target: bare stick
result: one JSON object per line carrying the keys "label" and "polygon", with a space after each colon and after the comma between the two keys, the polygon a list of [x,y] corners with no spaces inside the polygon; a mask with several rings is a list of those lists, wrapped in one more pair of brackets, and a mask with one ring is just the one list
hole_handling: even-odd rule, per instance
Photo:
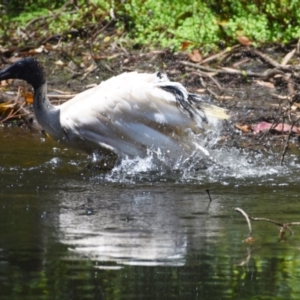
{"label": "bare stick", "polygon": [[209,72],[218,73],[221,72],[217,69],[216,69],[205,67],[201,65],[185,61],[179,61],[180,64],[191,67],[202,70],[202,71]]}
{"label": "bare stick", "polygon": [[209,189],[206,189],[207,195],[208,193],[209,201],[207,208],[206,207],[207,213],[210,207],[211,201],[212,203],[212,198],[211,198]]}
{"label": "bare stick", "polygon": [[245,218],[248,224],[249,232],[249,236],[253,235],[252,234],[252,229],[250,220],[248,214],[243,210],[240,208],[235,208],[235,212],[236,211],[243,215]]}
{"label": "bare stick", "polygon": [[[278,74],[285,74],[279,68],[271,69],[269,69],[261,73],[260,73],[249,71],[240,70],[226,67],[223,67],[219,69],[215,69],[207,67],[197,64],[185,61],[179,61],[180,64],[197,69],[198,69],[204,72],[208,72],[218,74],[222,74],[239,75],[243,76],[256,77],[266,79],[268,79]],[[284,67],[283,65],[281,69]]]}
{"label": "bare stick", "polygon": [[202,61],[201,60],[200,64],[205,64],[214,60],[218,60],[219,61],[223,59],[232,53],[234,49],[241,47],[240,45],[236,45],[229,48],[228,48],[214,55],[210,56],[206,58]]}
{"label": "bare stick", "polygon": [[299,226],[300,224],[300,222],[283,223],[281,222],[275,221],[271,219],[265,218],[257,218],[249,216],[245,211],[240,208],[235,208],[235,212],[236,211],[242,214],[246,219],[248,224],[249,232],[249,236],[253,235],[252,234],[252,229],[250,220],[257,221],[263,221],[267,222],[272,223],[280,227],[280,237],[282,237],[286,229],[291,233],[289,234],[293,234],[293,231],[288,227],[291,226]]}
{"label": "bare stick", "polygon": [[283,66],[287,65],[290,60],[294,55],[296,52],[296,48],[294,49],[287,54],[283,59],[281,63],[282,67]]}
{"label": "bare stick", "polygon": [[249,216],[251,220],[256,221],[264,221],[269,222],[281,227],[284,226],[284,223],[278,222],[271,219],[265,218],[257,218]]}
{"label": "bare stick", "polygon": [[0,120],[0,124],[2,124],[9,120],[9,119],[22,117],[27,115],[30,113],[28,112],[19,113],[21,112],[19,111],[23,111],[23,108],[25,104],[26,103],[22,103],[19,108],[14,111],[13,112],[13,108],[9,113],[4,119]]}
{"label": "bare stick", "polygon": [[288,71],[299,70],[299,67],[295,66],[287,65],[282,65],[280,64],[276,61],[272,59],[272,58],[256,49],[253,48],[252,50],[254,54],[255,54],[261,58],[261,59],[275,68],[278,69],[285,71]]}
{"label": "bare stick", "polygon": [[209,189],[206,189],[206,191],[208,195],[210,202],[212,202],[212,198],[211,198]]}
{"label": "bare stick", "polygon": [[264,61],[271,65],[272,66],[276,68],[280,67],[280,64],[276,61],[272,59],[272,58],[256,49],[252,48],[254,49],[251,49],[252,52],[258,56]]}
{"label": "bare stick", "polygon": [[294,126],[298,121],[300,118],[300,117],[298,118],[294,121],[292,123],[287,137],[286,141],[281,157],[280,161],[280,165],[282,165],[287,151],[289,147],[289,142],[293,131],[292,131]]}
{"label": "bare stick", "polygon": [[193,73],[201,77],[203,76],[207,77],[212,81],[214,82],[217,87],[221,90],[222,90],[222,86],[220,84],[214,77],[209,74],[199,70],[198,71],[194,71]]}

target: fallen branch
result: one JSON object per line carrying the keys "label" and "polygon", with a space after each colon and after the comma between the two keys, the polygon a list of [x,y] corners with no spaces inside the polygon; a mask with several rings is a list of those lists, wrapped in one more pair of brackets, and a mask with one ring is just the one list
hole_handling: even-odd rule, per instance
{"label": "fallen branch", "polygon": [[274,69],[268,69],[261,73],[249,71],[241,70],[236,69],[227,67],[223,67],[219,69],[216,69],[205,67],[201,65],[185,61],[179,61],[180,64],[197,69],[202,70],[200,71],[218,74],[240,75],[243,76],[248,77],[246,76],[253,77],[257,77],[263,79],[269,79],[279,74],[284,76],[284,72],[278,68]]}
{"label": "fallen branch", "polygon": [[267,222],[272,223],[280,227],[279,237],[282,238],[286,230],[287,229],[290,233],[291,236],[293,233],[293,231],[288,227],[293,226],[299,226],[300,224],[300,222],[283,223],[266,218],[257,218],[249,216],[243,209],[239,208],[235,208],[234,210],[238,212],[244,216],[248,224],[249,232],[249,237],[253,236],[252,235],[252,230],[251,221],[249,220],[256,221],[263,221]]}
{"label": "fallen branch", "polygon": [[264,61],[275,68],[279,68],[284,66],[281,65],[276,61],[267,55],[254,48],[247,48],[252,50],[249,51],[252,52],[259,57]]}
{"label": "fallen branch", "polygon": [[243,210],[239,208],[235,208],[235,212],[236,211],[243,215],[245,218],[247,222],[249,231],[249,238],[252,234],[252,228],[250,220],[248,214],[246,214]]}

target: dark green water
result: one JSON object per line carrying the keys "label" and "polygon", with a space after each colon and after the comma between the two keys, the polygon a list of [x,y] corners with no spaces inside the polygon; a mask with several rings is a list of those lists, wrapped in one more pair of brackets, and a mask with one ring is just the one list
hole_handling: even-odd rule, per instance
{"label": "dark green water", "polygon": [[[219,168],[187,174],[159,174],[135,171],[131,168],[106,175],[85,171],[83,167],[89,161],[85,156],[65,149],[36,135],[15,129],[0,130],[0,299],[188,299],[300,299],[300,227],[292,227],[295,234],[279,240],[279,227],[267,222],[252,222],[254,243],[248,245],[244,240],[249,236],[246,220],[233,209],[238,206],[254,217],[266,217],[282,222],[300,221],[300,199],[298,159],[291,154],[287,159],[288,165],[281,168],[277,166],[275,159],[268,157],[251,157],[238,156],[236,152],[214,153],[229,166],[231,161],[236,164],[233,171]],[[205,190],[209,187],[213,201],[210,205]]]}

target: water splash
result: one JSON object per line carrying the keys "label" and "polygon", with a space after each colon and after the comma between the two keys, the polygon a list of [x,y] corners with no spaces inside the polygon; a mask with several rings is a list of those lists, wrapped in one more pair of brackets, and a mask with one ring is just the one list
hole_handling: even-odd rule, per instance
{"label": "water splash", "polygon": [[204,138],[197,136],[193,136],[195,146],[195,150],[188,156],[183,155],[178,156],[176,160],[169,160],[168,157],[159,151],[149,151],[146,158],[124,159],[120,165],[116,166],[109,172],[105,176],[105,180],[112,182],[121,182],[154,181],[158,182],[171,181],[182,183],[210,183],[217,182],[226,185],[233,182],[237,184],[246,182],[256,184],[271,183],[275,181],[286,180],[291,175],[293,179],[296,174],[300,175],[299,160],[297,155],[291,154],[287,155],[285,164],[281,167],[279,162],[281,153],[266,154],[262,152],[218,145],[219,136],[215,135]]}
{"label": "water splash", "polygon": [[188,132],[188,142],[193,144],[194,150],[189,153],[160,149],[149,149],[145,158],[125,158],[111,170],[103,172],[98,169],[88,171],[87,167],[95,157],[88,157],[84,154],[61,147],[56,148],[58,144],[51,143],[47,144],[39,143],[37,147],[33,142],[26,143],[26,147],[6,145],[8,150],[2,150],[4,157],[1,162],[0,169],[3,174],[18,173],[30,173],[37,176],[41,173],[52,174],[57,177],[61,174],[90,180],[133,184],[143,182],[155,183],[160,182],[170,182],[204,184],[217,182],[226,185],[230,183],[239,184],[240,182],[258,184],[280,182],[289,182],[296,181],[300,174],[298,153],[288,152],[285,158],[284,165],[280,167],[281,148],[276,152],[269,154],[262,152],[225,146],[220,141],[222,127],[217,125],[212,128],[206,128],[205,134],[196,135],[192,132]]}

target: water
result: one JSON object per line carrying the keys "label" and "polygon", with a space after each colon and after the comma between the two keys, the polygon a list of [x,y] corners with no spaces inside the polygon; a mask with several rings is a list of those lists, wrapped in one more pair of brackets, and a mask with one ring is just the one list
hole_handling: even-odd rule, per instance
{"label": "water", "polygon": [[[293,236],[288,233],[279,238],[279,227],[269,222],[252,222],[254,243],[246,243],[249,233],[245,218],[233,209],[239,207],[253,217],[264,217],[283,222],[299,222],[299,163],[297,151],[288,154],[285,166],[279,167],[279,154],[250,153],[235,149],[220,149],[212,147],[210,156],[216,163],[205,170],[192,167],[174,172],[152,169],[151,157],[145,160],[127,161],[107,174],[85,170],[89,160],[85,155],[69,150],[42,136],[21,130],[5,128],[0,130],[0,188],[0,299],[221,299],[299,299],[300,259],[299,245],[300,227],[292,226]],[[210,190],[212,200],[210,204],[206,189]]]}

